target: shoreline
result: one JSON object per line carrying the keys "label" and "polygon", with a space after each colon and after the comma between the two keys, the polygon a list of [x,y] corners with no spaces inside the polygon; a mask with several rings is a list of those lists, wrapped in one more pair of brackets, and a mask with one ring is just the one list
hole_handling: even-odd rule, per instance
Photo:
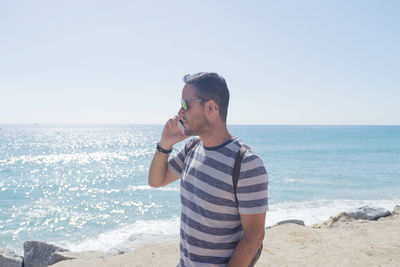
{"label": "shoreline", "polygon": [[[126,251],[143,245],[156,243],[160,240],[172,241],[179,240],[179,217],[162,219],[151,221],[139,221],[133,224],[128,224],[114,229],[104,230],[89,236],[84,236],[78,240],[60,239],[49,238],[45,236],[41,237],[31,237],[20,240],[11,246],[6,242],[0,246],[14,251],[18,254],[23,255],[24,251],[22,246],[25,241],[32,240],[40,241],[52,244],[56,246],[65,248],[71,251],[78,252],[91,250],[100,251],[107,253],[114,248],[122,248]],[[388,210],[392,210],[395,205],[400,202],[400,198],[395,199],[361,200],[354,200],[348,199],[305,201],[292,203],[286,202],[270,205],[270,209],[267,213],[266,223],[265,227],[268,228],[281,221],[293,219],[303,220],[306,226],[321,223],[329,219],[333,214],[337,214],[343,211],[348,211],[362,206],[381,207]],[[145,223],[150,222],[150,224]]]}
{"label": "shoreline", "polygon": [[[373,265],[396,266],[400,265],[400,235],[400,205],[396,205],[392,211],[381,208],[373,208],[366,206],[346,212],[342,212],[326,221],[318,224],[305,225],[303,220],[291,220],[281,221],[272,226],[266,227],[263,252],[256,266],[291,266],[295,265],[318,266],[324,265],[331,266],[343,265],[348,266],[358,266]],[[127,246],[123,249],[116,247],[112,253],[106,253],[102,251],[72,251],[43,242],[37,241],[25,241],[24,246],[24,253],[23,257],[0,248],[0,266],[7,266],[7,256],[19,263],[11,266],[45,266],[49,265],[59,267],[88,267],[151,266],[175,266],[179,259],[179,240],[174,241],[165,239],[143,243],[133,247]]]}
{"label": "shoreline", "polygon": [[[366,266],[371,265],[396,266],[400,265],[400,239],[395,237],[400,235],[400,218],[398,213],[375,221],[359,220],[350,220],[344,216],[332,223],[332,219],[326,222],[309,226],[302,226],[292,223],[275,226],[266,229],[263,252],[256,266],[296,266],[300,265],[313,266]],[[55,267],[92,267],[147,266],[175,266],[179,258],[178,243],[155,243],[139,247],[132,251],[122,255],[95,259],[85,259],[67,260],[56,263]]]}

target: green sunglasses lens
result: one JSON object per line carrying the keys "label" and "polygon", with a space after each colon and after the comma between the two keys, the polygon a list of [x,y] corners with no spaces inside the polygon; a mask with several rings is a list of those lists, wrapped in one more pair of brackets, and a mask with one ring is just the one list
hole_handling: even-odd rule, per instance
{"label": "green sunglasses lens", "polygon": [[184,99],[182,100],[181,101],[181,105],[184,110],[187,111],[188,107],[188,104],[186,100]]}

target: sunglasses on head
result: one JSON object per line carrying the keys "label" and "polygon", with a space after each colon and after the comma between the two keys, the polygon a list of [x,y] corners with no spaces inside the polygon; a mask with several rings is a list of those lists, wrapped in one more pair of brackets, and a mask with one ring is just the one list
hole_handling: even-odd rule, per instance
{"label": "sunglasses on head", "polygon": [[186,99],[182,99],[181,101],[181,105],[184,110],[187,111],[189,107],[188,104],[191,102],[205,102],[209,100],[205,99],[196,99],[190,100]]}

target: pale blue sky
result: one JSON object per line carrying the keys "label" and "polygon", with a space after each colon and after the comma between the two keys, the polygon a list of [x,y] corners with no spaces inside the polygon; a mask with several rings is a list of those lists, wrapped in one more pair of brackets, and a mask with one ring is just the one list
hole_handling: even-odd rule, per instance
{"label": "pale blue sky", "polygon": [[400,124],[400,1],[140,1],[17,1],[0,0],[0,123],[162,123],[179,110],[183,74],[203,71],[216,71],[226,78],[231,94],[228,123],[233,124]]}

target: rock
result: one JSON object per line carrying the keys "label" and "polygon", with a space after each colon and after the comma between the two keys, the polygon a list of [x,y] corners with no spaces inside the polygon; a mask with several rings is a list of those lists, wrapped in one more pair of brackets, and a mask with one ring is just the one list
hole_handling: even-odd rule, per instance
{"label": "rock", "polygon": [[398,214],[396,215],[400,214],[400,205],[396,205],[394,208],[392,213],[394,214]]}
{"label": "rock", "polygon": [[343,225],[348,223],[349,222],[354,220],[354,219],[344,212],[342,212],[336,215],[337,216],[330,217],[330,219],[320,224],[317,224],[313,225],[313,228],[329,228]]}
{"label": "rock", "polygon": [[138,241],[138,236],[142,236],[140,235],[134,235],[136,236],[131,236],[126,240],[113,247],[106,252],[107,255],[110,256],[121,255],[126,253],[130,251],[135,247],[136,247],[140,244]]}
{"label": "rock", "polygon": [[353,218],[356,219],[372,220],[376,220],[382,217],[388,216],[391,215],[391,212],[382,208],[377,208],[366,206],[353,210],[345,212]]}
{"label": "rock", "polygon": [[107,255],[110,256],[121,255],[126,253],[130,251],[135,247],[137,246],[137,242],[129,241],[131,240],[127,240],[113,247],[106,252]]}
{"label": "rock", "polygon": [[304,221],[295,219],[292,219],[288,220],[283,220],[278,222],[271,226],[266,227],[266,229],[269,229],[276,226],[286,224],[292,223],[293,224],[297,224],[303,226],[305,226]]}
{"label": "rock", "polygon": [[110,249],[105,253],[109,256],[115,256],[125,254],[127,252],[127,248],[118,247],[114,247]]}
{"label": "rock", "polygon": [[60,261],[74,259],[85,259],[102,258],[107,256],[104,252],[98,251],[87,251],[79,252],[61,251],[57,251],[53,253],[48,262],[48,266],[56,263]]}
{"label": "rock", "polygon": [[4,248],[0,248],[0,267],[22,267],[23,263],[23,261],[22,257],[18,255],[12,250]]}
{"label": "rock", "polygon": [[67,251],[69,250],[63,248],[52,245],[44,242],[34,241],[26,241],[23,246],[24,246],[24,267],[46,267],[48,266],[48,262],[53,253],[57,251]]}
{"label": "rock", "polygon": [[292,220],[286,220],[280,221],[275,225],[281,225],[290,223],[297,224],[302,226],[306,226],[305,225],[304,221],[295,219],[290,219]]}

